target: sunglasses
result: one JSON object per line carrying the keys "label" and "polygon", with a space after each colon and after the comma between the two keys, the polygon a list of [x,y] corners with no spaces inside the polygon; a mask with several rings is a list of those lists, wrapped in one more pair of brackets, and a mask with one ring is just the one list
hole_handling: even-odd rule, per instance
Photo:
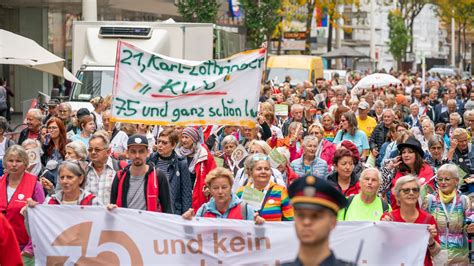
{"label": "sunglasses", "polygon": [[97,153],[101,152],[102,151],[108,149],[106,148],[89,148],[86,150],[90,153],[94,152]]}
{"label": "sunglasses", "polygon": [[420,189],[418,188],[407,188],[405,189],[401,189],[401,191],[405,194],[410,194],[410,191],[414,193],[415,194],[419,193]]}

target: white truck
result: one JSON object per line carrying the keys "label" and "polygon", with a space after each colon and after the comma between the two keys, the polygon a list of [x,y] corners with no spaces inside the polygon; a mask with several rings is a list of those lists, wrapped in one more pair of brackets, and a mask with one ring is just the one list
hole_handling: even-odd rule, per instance
{"label": "white truck", "polygon": [[72,69],[76,76],[82,83],[74,83],[68,100],[74,110],[84,107],[92,109],[92,105],[88,102],[93,98],[99,96],[104,97],[112,92],[117,43],[118,39],[128,42],[146,50],[172,57],[197,61],[211,59],[213,55],[213,24],[203,23],[175,23],[174,21],[154,22],[110,21],[74,21],[73,26]]}

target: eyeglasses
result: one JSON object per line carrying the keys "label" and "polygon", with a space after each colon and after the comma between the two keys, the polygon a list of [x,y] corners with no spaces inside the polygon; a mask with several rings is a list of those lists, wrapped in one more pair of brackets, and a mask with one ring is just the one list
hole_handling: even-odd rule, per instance
{"label": "eyeglasses", "polygon": [[47,127],[48,130],[57,130],[58,128],[59,127],[50,126],[52,127]]}
{"label": "eyeglasses", "polygon": [[159,140],[157,141],[158,143],[159,144],[167,145],[171,142],[168,141]]}
{"label": "eyeglasses", "polygon": [[441,183],[447,183],[451,181],[453,179],[451,178],[439,178],[438,176],[438,182]]}
{"label": "eyeglasses", "polygon": [[96,152],[94,153],[98,153],[102,151],[108,149],[106,148],[89,148],[87,149],[89,153]]}
{"label": "eyeglasses", "polygon": [[405,194],[410,194],[410,191],[414,193],[415,194],[419,193],[420,189],[418,188],[407,188],[405,189],[401,189],[401,191]]}

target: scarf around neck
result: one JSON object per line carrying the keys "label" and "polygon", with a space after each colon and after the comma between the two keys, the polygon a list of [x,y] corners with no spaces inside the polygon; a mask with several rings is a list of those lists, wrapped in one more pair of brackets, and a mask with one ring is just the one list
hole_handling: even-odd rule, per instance
{"label": "scarf around neck", "polygon": [[451,202],[455,196],[456,194],[456,190],[454,190],[449,194],[448,195],[444,194],[440,189],[439,191],[439,196],[441,201],[445,204],[447,204]]}

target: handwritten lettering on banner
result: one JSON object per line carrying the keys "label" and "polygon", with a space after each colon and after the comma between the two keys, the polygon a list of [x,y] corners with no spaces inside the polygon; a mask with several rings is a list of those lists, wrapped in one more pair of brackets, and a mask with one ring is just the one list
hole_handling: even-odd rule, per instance
{"label": "handwritten lettering on banner", "polygon": [[200,62],[172,58],[165,56],[148,52],[130,44],[118,41],[117,56],[113,92],[112,121],[164,125],[172,124],[181,125],[207,125],[212,124],[254,126],[258,111],[257,107],[258,103],[262,73],[265,57],[265,50],[261,49],[243,52],[226,59],[218,60],[212,59]]}
{"label": "handwritten lettering on banner", "polygon": [[[296,256],[299,245],[292,222],[268,222],[261,226],[257,226],[251,221],[204,218],[196,218],[191,221],[184,220],[180,216],[119,208],[109,212],[103,207],[92,207],[39,205],[33,209],[28,209],[28,219],[37,265],[71,265],[75,264],[102,265],[197,265],[201,266],[212,265],[277,265],[282,262],[292,261]],[[353,262],[358,255],[358,248],[363,239],[359,265],[422,265],[428,242],[428,232],[425,225],[402,223],[374,222],[342,222],[337,225],[330,238],[330,244],[337,257]]]}

